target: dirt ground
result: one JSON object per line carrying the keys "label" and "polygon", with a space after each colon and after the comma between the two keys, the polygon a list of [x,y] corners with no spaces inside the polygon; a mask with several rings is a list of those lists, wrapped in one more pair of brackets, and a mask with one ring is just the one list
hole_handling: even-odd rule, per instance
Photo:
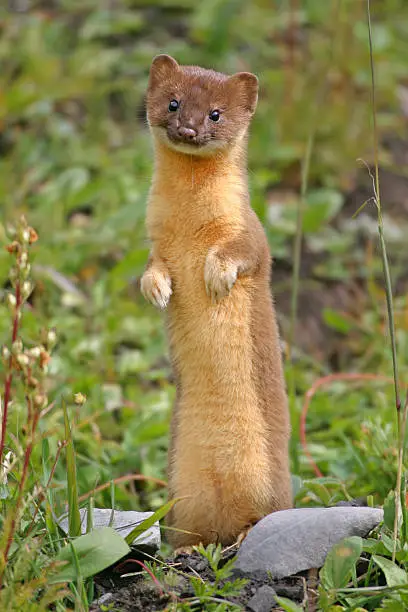
{"label": "dirt ground", "polygon": [[[124,565],[122,561],[118,566],[106,571],[96,579],[96,593],[100,600],[100,605],[93,604],[90,612],[103,612],[105,605],[110,609],[125,612],[153,612],[171,609],[171,605],[189,601],[192,609],[197,610],[206,609],[197,604],[193,605],[194,592],[188,577],[192,576],[199,577],[206,581],[214,581],[214,575],[206,560],[197,553],[180,555],[174,560],[166,560],[167,571],[171,571],[172,577],[176,576],[176,584],[166,584],[166,579],[162,577],[159,584],[143,578],[140,572],[141,568],[138,564],[130,560]],[[273,581],[267,574],[248,581],[238,597],[229,597],[226,601],[240,605],[244,608],[262,585],[268,585],[272,587],[278,596],[285,597],[299,603],[313,596],[313,591],[315,584],[315,576],[306,574]],[[124,571],[128,573],[137,572],[133,577],[120,578]],[[223,557],[225,561],[237,551],[231,551]],[[218,604],[223,600],[219,599]]]}

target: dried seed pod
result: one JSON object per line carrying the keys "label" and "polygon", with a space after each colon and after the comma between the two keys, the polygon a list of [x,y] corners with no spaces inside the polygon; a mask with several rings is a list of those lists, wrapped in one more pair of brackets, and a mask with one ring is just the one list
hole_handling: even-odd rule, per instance
{"label": "dried seed pod", "polygon": [[16,355],[16,360],[18,364],[24,368],[25,367],[28,365],[29,365],[29,358],[26,354],[22,353]]}
{"label": "dried seed pod", "polygon": [[13,355],[17,355],[23,351],[23,344],[20,338],[17,338],[15,342],[12,344],[12,348],[11,350],[13,354]]}
{"label": "dried seed pod", "polygon": [[54,328],[51,328],[47,333],[47,345],[49,349],[52,349],[55,345],[57,340],[57,336],[56,332]]}
{"label": "dried seed pod", "polygon": [[15,287],[16,283],[19,278],[19,271],[17,267],[16,266],[12,266],[9,273],[9,278],[13,286]]}
{"label": "dried seed pod", "polygon": [[25,280],[29,277],[31,270],[31,266],[28,262],[20,271],[21,276],[23,280]]}
{"label": "dried seed pod", "polygon": [[22,242],[28,244],[30,239],[30,233],[27,227],[20,232],[20,237]]}
{"label": "dried seed pod", "polygon": [[1,351],[2,358],[4,365],[7,365],[9,361],[11,353],[10,354],[9,348],[5,345],[3,345]]}
{"label": "dried seed pod", "polygon": [[85,395],[80,392],[74,394],[74,403],[77,405],[84,405],[87,399]]}
{"label": "dried seed pod", "polygon": [[20,244],[16,241],[15,240],[5,247],[7,251],[11,254],[14,253],[18,253],[20,250]]}
{"label": "dried seed pod", "polygon": [[29,281],[25,281],[22,283],[21,290],[21,294],[23,299],[25,300],[29,297],[31,293],[33,288],[31,283]]}
{"label": "dried seed pod", "polygon": [[30,227],[28,228],[29,234],[29,244],[31,244],[37,241],[38,239],[38,235],[34,228]]}
{"label": "dried seed pod", "polygon": [[29,355],[30,357],[34,359],[38,359],[40,357],[41,353],[42,347],[36,346],[26,351]]}
{"label": "dried seed pod", "polygon": [[17,301],[15,295],[11,293],[8,293],[6,297],[6,301],[9,308],[9,309],[14,310],[17,304]]}
{"label": "dried seed pod", "polygon": [[51,358],[49,353],[44,349],[42,349],[40,355],[40,366],[43,370],[49,362]]}
{"label": "dried seed pod", "polygon": [[35,407],[40,409],[46,406],[48,401],[48,399],[46,395],[42,393],[39,393],[34,396],[33,401]]}
{"label": "dried seed pod", "polygon": [[38,379],[32,376],[30,376],[27,380],[27,384],[29,387],[34,389],[38,387],[39,383]]}

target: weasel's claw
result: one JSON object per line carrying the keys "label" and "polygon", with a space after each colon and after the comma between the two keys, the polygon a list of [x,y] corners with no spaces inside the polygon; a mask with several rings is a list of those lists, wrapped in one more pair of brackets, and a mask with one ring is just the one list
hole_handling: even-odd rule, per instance
{"label": "weasel's claw", "polygon": [[217,302],[221,299],[229,294],[237,279],[237,266],[232,262],[221,260],[214,251],[210,251],[207,256],[204,269],[204,277],[206,293],[213,303]]}
{"label": "weasel's claw", "polygon": [[140,285],[141,291],[145,299],[161,310],[163,310],[167,307],[172,294],[171,281],[169,275],[164,273],[160,270],[149,268],[142,277]]}

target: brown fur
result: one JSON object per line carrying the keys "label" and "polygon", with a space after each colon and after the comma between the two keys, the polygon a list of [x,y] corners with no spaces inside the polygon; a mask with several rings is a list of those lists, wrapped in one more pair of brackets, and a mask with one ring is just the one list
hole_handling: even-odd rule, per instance
{"label": "brown fur", "polygon": [[[168,532],[170,542],[177,547],[217,541],[230,545],[246,527],[270,512],[292,506],[288,459],[289,421],[275,313],[269,287],[271,261],[264,231],[249,203],[246,173],[246,133],[256,105],[257,78],[245,72],[230,77],[195,67],[181,67],[169,56],[159,56],[152,64],[147,100],[148,118],[155,146],[155,170],[147,211],[147,226],[152,245],[151,257],[142,280],[142,290],[147,299],[168,312],[168,334],[177,387],[177,399],[173,414],[169,460],[169,497],[185,497],[173,509],[170,519],[171,526],[193,533]],[[196,131],[195,143],[185,143],[180,127],[187,124]],[[220,122],[209,124],[208,113],[215,108],[221,111]],[[168,112],[169,101],[176,98],[181,103],[177,113]]]}

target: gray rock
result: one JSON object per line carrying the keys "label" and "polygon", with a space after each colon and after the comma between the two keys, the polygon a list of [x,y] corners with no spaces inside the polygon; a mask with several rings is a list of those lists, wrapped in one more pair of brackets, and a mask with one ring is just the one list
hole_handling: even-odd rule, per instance
{"label": "gray rock", "polygon": [[274,589],[271,586],[265,585],[258,589],[254,596],[249,600],[246,606],[251,612],[270,612],[271,609],[277,607],[277,604],[275,599],[276,593]]}
{"label": "gray rock", "polygon": [[311,568],[320,568],[324,563],[327,554],[334,544],[346,537],[355,535],[363,537],[383,520],[383,510],[366,507],[334,507],[330,508],[306,508],[285,510],[273,513],[264,518],[252,528],[240,547],[235,567],[241,575],[268,571],[274,578],[283,578]]}
{"label": "gray rock", "polygon": [[108,592],[99,597],[96,601],[99,606],[108,604],[113,600],[114,596],[115,595],[111,592]]}
{"label": "gray rock", "polygon": [[[112,527],[121,535],[125,537],[139,524],[153,514],[152,512],[122,511],[115,510],[114,513]],[[159,522],[155,522],[154,525],[134,540],[131,546],[149,554],[153,554],[159,550],[161,543],[161,539]],[[112,511],[111,509],[102,509],[94,508],[93,513],[93,527],[98,528],[108,526],[110,522]],[[82,534],[86,533],[87,517],[87,508],[80,509],[81,521],[81,530]],[[58,520],[59,525],[64,532],[68,534],[68,519],[65,515]]]}

